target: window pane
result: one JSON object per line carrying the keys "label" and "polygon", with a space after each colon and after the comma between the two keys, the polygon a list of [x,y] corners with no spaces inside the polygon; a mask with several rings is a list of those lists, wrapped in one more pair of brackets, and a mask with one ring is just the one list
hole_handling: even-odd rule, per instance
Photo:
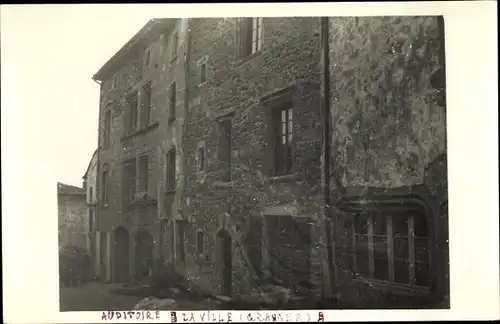
{"label": "window pane", "polygon": [[414,240],[415,250],[415,257],[417,261],[419,261],[428,262],[429,258],[429,243],[428,239],[415,238]]}
{"label": "window pane", "polygon": [[428,233],[427,222],[425,216],[421,214],[415,214],[414,217],[414,230],[415,236],[420,237],[428,237]]}
{"label": "window pane", "polygon": [[372,240],[373,242],[373,248],[374,256],[377,257],[382,258],[386,258],[388,257],[387,248],[387,238],[384,236],[373,236]]}
{"label": "window pane", "polygon": [[415,273],[415,275],[416,285],[423,286],[425,286],[429,284],[429,267],[428,263],[420,262],[416,262]]}
{"label": "window pane", "polygon": [[367,225],[368,219],[366,214],[364,213],[362,214],[360,214],[356,215],[355,219],[355,223],[354,225],[355,229],[355,233],[362,234],[367,234]]}
{"label": "window pane", "polygon": [[283,135],[282,138],[282,144],[286,144],[287,140],[287,139],[286,135]]}
{"label": "window pane", "polygon": [[288,121],[292,121],[293,117],[292,110],[290,107],[288,110],[287,108],[288,117]]}
{"label": "window pane", "polygon": [[282,123],[281,131],[281,135],[285,135],[287,134],[286,123]]}
{"label": "window pane", "polygon": [[287,120],[286,114],[286,110],[282,110],[281,113],[281,122],[285,123]]}
{"label": "window pane", "polygon": [[392,217],[392,222],[393,232],[395,236],[408,236],[408,218],[402,215],[396,215]]}
{"label": "window pane", "polygon": [[356,246],[356,254],[368,256],[369,252],[368,245],[368,236],[366,235],[356,235],[355,248]]}
{"label": "window pane", "polygon": [[401,238],[394,238],[394,258],[397,259],[408,260],[409,255],[408,238],[403,238],[399,237]]}
{"label": "window pane", "polygon": [[369,273],[369,261],[368,257],[357,256],[356,258],[357,268],[357,273],[358,273],[362,276],[366,276],[367,278],[370,274]]}
{"label": "window pane", "polygon": [[375,258],[374,261],[374,274],[376,279],[384,280],[388,280],[388,260],[386,259],[379,259]]}
{"label": "window pane", "polygon": [[378,234],[385,235],[386,233],[387,226],[386,225],[386,218],[383,214],[375,212],[373,212],[371,216],[373,228],[373,234]]}
{"label": "window pane", "polygon": [[286,130],[290,133],[292,133],[293,129],[293,123],[291,119],[289,119],[288,124],[288,130]]}
{"label": "window pane", "polygon": [[409,263],[406,261],[396,260],[394,261],[395,265],[395,281],[398,283],[402,283],[409,284]]}

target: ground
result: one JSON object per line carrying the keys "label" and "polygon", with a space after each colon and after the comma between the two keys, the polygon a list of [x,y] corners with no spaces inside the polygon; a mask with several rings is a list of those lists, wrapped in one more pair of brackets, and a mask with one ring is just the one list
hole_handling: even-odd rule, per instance
{"label": "ground", "polygon": [[[120,294],[111,291],[115,287],[110,284],[104,284],[96,282],[92,282],[80,287],[61,287],[60,292],[60,311],[101,311],[132,310],[135,304],[145,297]],[[176,299],[179,309],[190,310],[207,309],[208,306],[200,303],[194,303],[187,300]]]}

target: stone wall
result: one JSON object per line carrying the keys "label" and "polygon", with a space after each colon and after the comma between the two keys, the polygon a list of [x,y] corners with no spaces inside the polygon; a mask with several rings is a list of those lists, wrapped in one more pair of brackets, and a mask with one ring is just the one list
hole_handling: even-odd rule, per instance
{"label": "stone wall", "polygon": [[58,196],[58,210],[59,232],[59,247],[70,246],[77,246],[85,249],[87,241],[87,231],[88,227],[86,211],[86,203],[85,194],[73,195],[59,195]]}
{"label": "stone wall", "polygon": [[[431,193],[430,184],[426,179],[429,165],[446,154],[446,109],[438,104],[439,94],[431,85],[431,76],[445,64],[440,56],[440,46],[444,46],[440,37],[437,17],[341,17],[329,19],[330,90],[332,123],[332,197],[335,202],[347,198],[347,188],[382,188],[382,196],[398,189],[401,197],[417,197],[426,205],[434,245],[432,252],[434,262],[436,286],[421,298],[415,293],[397,293],[395,287],[384,285],[375,286],[371,283],[356,279],[357,275],[350,271],[349,248],[352,244],[352,219],[341,210],[335,210],[338,280],[341,298],[355,303],[358,307],[437,307],[444,305],[439,286],[444,286],[443,265],[448,258],[444,255],[447,233],[447,219],[440,216],[439,207],[446,199],[446,170],[442,168],[438,171],[443,181],[438,192]],[[361,199],[371,197],[361,194]]]}
{"label": "stone wall", "polygon": [[[217,258],[216,237],[219,230],[224,229],[233,234],[233,292],[248,291],[249,270],[244,250],[237,242],[236,236],[244,237],[249,217],[263,217],[265,207],[275,206],[285,214],[285,206],[294,206],[297,215],[311,217],[314,222],[320,211],[320,169],[321,135],[319,117],[319,20],[315,18],[263,18],[262,51],[243,59],[237,56],[236,37],[236,18],[220,18],[192,19],[190,28],[192,37],[189,80],[189,119],[186,144],[187,156],[187,213],[192,216],[191,233],[188,237],[194,238],[196,228],[203,230],[206,238],[205,246],[210,255],[202,260],[191,251],[187,250],[186,271],[200,284],[218,292],[221,283],[217,270]],[[259,99],[284,89],[292,93],[294,104],[294,116],[295,160],[291,176],[274,178],[272,172],[271,109],[262,105]],[[229,184],[223,183],[218,161],[218,145],[217,118],[228,114],[232,115],[231,169],[233,182]],[[198,171],[196,151],[200,145],[205,147],[206,167],[204,171]],[[199,62],[204,59],[208,64],[208,79],[200,85]],[[238,228],[239,236],[232,232],[231,223]],[[318,269],[313,269],[313,273],[318,277]],[[189,240],[190,245],[195,244],[195,240]]]}

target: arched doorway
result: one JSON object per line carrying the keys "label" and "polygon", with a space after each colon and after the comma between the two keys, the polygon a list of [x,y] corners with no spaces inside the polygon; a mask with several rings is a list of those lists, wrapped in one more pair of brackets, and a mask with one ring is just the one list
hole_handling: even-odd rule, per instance
{"label": "arched doorway", "polygon": [[230,234],[225,230],[220,230],[217,235],[217,244],[218,264],[218,268],[220,269],[221,279],[222,292],[226,295],[231,296],[232,292],[232,240]]}
{"label": "arched doorway", "polygon": [[114,234],[113,247],[114,252],[113,273],[114,281],[119,282],[124,282],[128,281],[129,277],[129,234],[127,230],[122,225],[115,230]]}
{"label": "arched doorway", "polygon": [[135,279],[140,282],[144,282],[148,278],[151,276],[153,268],[153,250],[154,242],[153,238],[149,232],[145,230],[139,230],[135,236],[135,247],[134,251],[135,259]]}

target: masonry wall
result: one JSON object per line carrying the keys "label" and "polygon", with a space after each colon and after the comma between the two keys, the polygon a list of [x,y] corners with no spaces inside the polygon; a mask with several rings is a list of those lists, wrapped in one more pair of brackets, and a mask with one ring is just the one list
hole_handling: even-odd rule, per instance
{"label": "masonry wall", "polygon": [[[440,169],[439,190],[431,192],[431,182],[428,177],[429,166],[446,155],[446,117],[445,108],[438,104],[438,93],[431,85],[431,76],[445,63],[439,58],[441,42],[437,17],[381,17],[349,18],[329,18],[331,112],[332,116],[332,193],[334,202],[342,199],[346,192],[345,188],[382,188],[387,192],[397,188],[406,188],[406,197],[419,194],[416,189],[412,192],[411,188],[422,185],[426,203],[431,211],[429,222],[435,243],[434,252],[436,280],[444,284],[443,265],[447,259],[445,252],[447,232],[447,218],[442,218],[438,209],[447,199],[446,167]],[[381,307],[388,306],[404,308],[423,304],[413,293],[401,297],[389,286],[374,288],[367,284],[355,282],[356,275],[346,270],[349,256],[345,254],[352,239],[351,218],[337,209],[336,222],[337,251],[344,251],[337,255],[339,267],[338,272],[340,294],[344,299],[356,302],[360,306]],[[435,298],[436,291],[432,291],[426,298]]]}
{"label": "masonry wall", "polygon": [[[263,217],[268,213],[288,214],[287,208],[299,217],[310,217],[314,223],[321,213],[320,166],[321,138],[319,115],[319,20],[315,18],[263,18],[263,37],[262,50],[252,56],[241,59],[237,56],[236,18],[202,19],[192,19],[190,27],[192,40],[189,67],[189,112],[186,144],[187,160],[186,206],[187,212],[191,216],[187,239],[187,262],[181,267],[196,284],[220,293],[220,257],[217,247],[217,235],[222,228],[232,235],[233,263],[233,295],[252,290],[254,286],[243,243],[250,217]],[[270,131],[271,110],[260,103],[261,98],[284,89],[291,91],[294,103],[295,164],[289,177],[274,177],[272,173],[272,154]],[[233,181],[229,184],[223,183],[217,156],[218,147],[217,118],[232,113],[232,143],[231,160]],[[211,253],[199,255],[195,252],[196,240],[196,230],[203,230],[205,249]],[[197,169],[197,149],[200,145],[206,148],[206,168],[203,172]],[[206,59],[208,70],[207,82],[200,84],[200,59]],[[320,266],[314,262],[311,269],[313,280],[319,280]],[[313,253],[316,257],[320,254],[314,249]],[[313,230],[311,235],[320,235]]]}
{"label": "masonry wall", "polygon": [[70,246],[77,246],[85,249],[86,247],[87,230],[88,226],[86,214],[86,206],[85,195],[70,195],[58,194],[58,210],[59,232],[59,247]]}
{"label": "masonry wall", "polygon": [[[102,144],[104,133],[104,111],[112,110],[111,142],[109,147],[101,147],[99,154],[99,176],[108,169],[109,175],[109,206],[99,205],[99,231],[112,232],[119,226],[125,227],[129,233],[130,265],[130,274],[133,275],[135,235],[139,230],[145,230],[151,235],[154,242],[153,256],[155,260],[159,259],[162,253],[160,225],[159,217],[165,214],[163,203],[165,168],[165,155],[172,138],[176,132],[175,125],[167,122],[170,111],[167,101],[168,86],[183,65],[183,54],[179,51],[177,60],[173,60],[171,53],[172,42],[170,29],[164,33],[150,37],[148,41],[131,53],[128,59],[115,73],[116,86],[112,87],[113,75],[103,82],[101,94],[100,134],[99,138]],[[124,170],[123,165],[125,161],[138,158],[147,154],[149,168],[147,198],[132,204],[125,203],[123,194]],[[127,95],[132,89],[140,89],[148,81],[152,81],[152,102],[149,124],[132,134],[126,132],[125,126],[128,118],[126,101]],[[143,66],[144,53],[149,46],[151,53],[151,61],[148,68]],[[102,197],[102,177],[99,177],[99,197]],[[112,267],[119,267],[112,256]],[[183,97],[178,93],[178,98]]]}

